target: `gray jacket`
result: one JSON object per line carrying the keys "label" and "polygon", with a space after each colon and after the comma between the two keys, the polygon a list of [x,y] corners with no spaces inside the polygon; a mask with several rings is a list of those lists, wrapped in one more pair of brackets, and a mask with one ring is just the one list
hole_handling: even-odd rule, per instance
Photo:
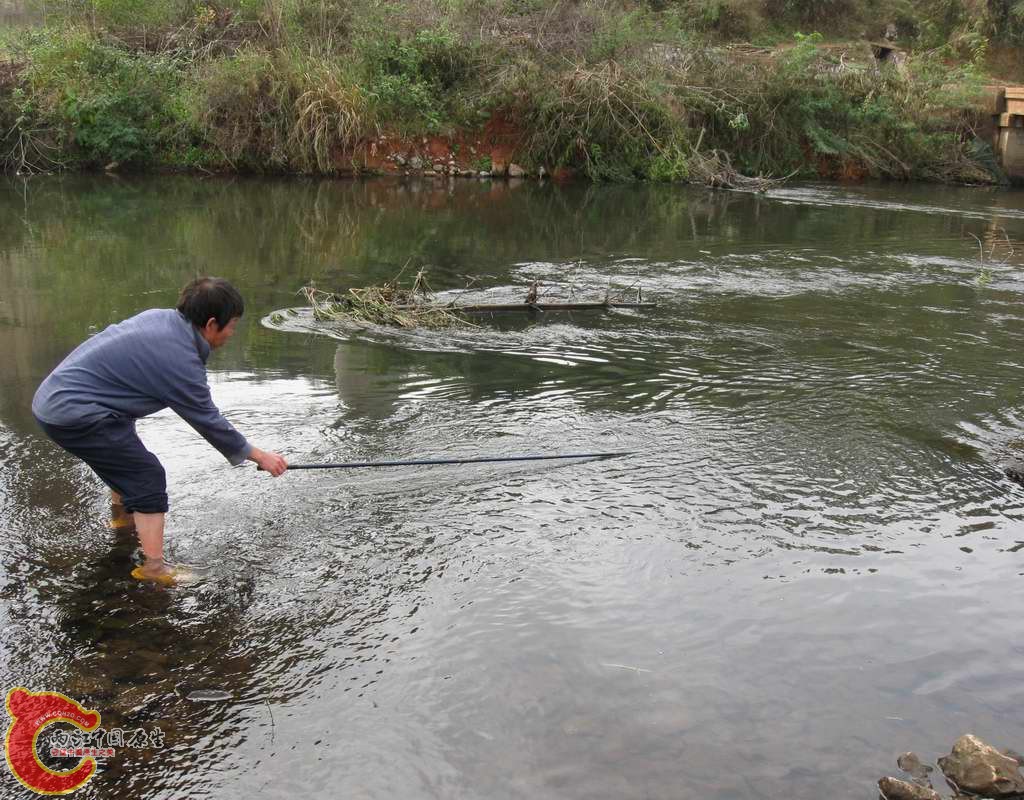
{"label": "gray jacket", "polygon": [[234,465],[243,462],[252,449],[246,440],[221,414],[212,401],[205,365],[210,353],[210,346],[195,327],[178,311],[171,309],[151,309],[105,329],[80,345],[60,363],[38,388],[32,403],[33,415],[47,424],[64,427],[87,426],[108,417],[139,418],[168,407],[178,414]]}

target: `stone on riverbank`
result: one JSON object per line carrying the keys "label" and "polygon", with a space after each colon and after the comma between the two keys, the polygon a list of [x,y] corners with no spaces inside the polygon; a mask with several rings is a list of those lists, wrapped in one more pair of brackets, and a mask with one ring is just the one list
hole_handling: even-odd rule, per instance
{"label": "stone on riverbank", "polygon": [[884,777],[878,781],[880,796],[885,800],[941,800],[941,796],[932,788],[890,777]]}
{"label": "stone on riverbank", "polygon": [[1020,773],[1018,761],[1004,754],[972,735],[964,735],[957,740],[950,755],[938,758],[938,765],[949,782],[959,790],[991,798],[1003,798],[1024,794],[1024,776]]}

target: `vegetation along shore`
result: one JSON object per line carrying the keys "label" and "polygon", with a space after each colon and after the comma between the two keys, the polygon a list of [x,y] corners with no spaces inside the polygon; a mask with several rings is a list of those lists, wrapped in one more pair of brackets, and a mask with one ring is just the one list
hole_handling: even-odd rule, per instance
{"label": "vegetation along shore", "polygon": [[62,170],[186,170],[215,173],[502,175],[605,180],[661,180],[757,187],[760,178],[789,176],[840,179],[880,178],[977,183],[1004,181],[991,146],[992,89],[1023,78],[1024,2],[1012,0],[909,0],[893,3],[853,0],[226,0],[52,0],[24,10],[27,21],[0,30],[0,169],[21,174]]}

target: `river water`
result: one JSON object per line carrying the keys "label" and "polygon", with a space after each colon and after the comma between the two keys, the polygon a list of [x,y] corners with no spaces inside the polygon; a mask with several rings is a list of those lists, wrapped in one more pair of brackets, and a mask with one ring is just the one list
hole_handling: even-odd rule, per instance
{"label": "river water", "polygon": [[[163,730],[163,747],[121,747],[77,797],[616,798],[868,798],[906,749],[931,762],[968,731],[1000,747],[1024,748],[1024,489],[1003,477],[1002,466],[1023,458],[1024,193],[926,186],[792,186],[760,196],[683,188],[159,178],[59,177],[0,184],[0,686],[59,691],[102,713],[104,728]],[[108,505],[98,479],[39,435],[28,409],[36,385],[64,355],[91,333],[147,307],[173,305],[178,288],[195,273],[221,274],[240,285],[249,306],[237,336],[209,362],[214,399],[249,440],[298,462],[603,450],[635,450],[633,457],[605,461],[290,473],[278,479],[229,466],[184,423],[166,411],[139,423],[140,433],[169,471],[168,554],[194,570],[193,582],[168,590],[130,580],[134,541],[107,528]],[[295,291],[311,280],[328,289],[377,283],[423,266],[435,288],[624,284],[639,281],[656,309],[482,321],[479,330],[427,333],[311,329],[297,317],[261,324],[273,311],[303,305]],[[29,796],[4,772],[0,795]]]}

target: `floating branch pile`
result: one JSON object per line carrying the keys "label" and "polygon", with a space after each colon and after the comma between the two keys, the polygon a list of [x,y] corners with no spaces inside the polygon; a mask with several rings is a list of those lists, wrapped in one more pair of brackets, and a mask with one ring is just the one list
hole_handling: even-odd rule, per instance
{"label": "floating branch pile", "polygon": [[604,310],[623,308],[638,309],[654,307],[654,302],[644,302],[640,287],[636,285],[618,290],[607,288],[602,295],[586,301],[577,299],[575,289],[569,289],[568,296],[555,294],[546,289],[542,295],[539,282],[532,283],[522,301],[498,303],[466,302],[460,299],[440,300],[432,292],[426,282],[423,271],[419,271],[410,288],[404,288],[395,281],[377,287],[353,288],[341,293],[326,292],[311,286],[304,287],[302,291],[313,311],[314,318],[319,321],[344,321],[382,325],[392,327],[442,329],[460,326],[475,327],[466,315],[523,311],[528,312]]}
{"label": "floating branch pile", "polygon": [[395,280],[376,287],[352,288],[343,293],[324,292],[311,286],[304,287],[302,291],[313,310],[314,318],[319,321],[352,321],[393,327],[442,329],[460,326],[471,326],[470,322],[446,305],[435,302],[422,270],[416,276],[411,287],[403,288]]}

